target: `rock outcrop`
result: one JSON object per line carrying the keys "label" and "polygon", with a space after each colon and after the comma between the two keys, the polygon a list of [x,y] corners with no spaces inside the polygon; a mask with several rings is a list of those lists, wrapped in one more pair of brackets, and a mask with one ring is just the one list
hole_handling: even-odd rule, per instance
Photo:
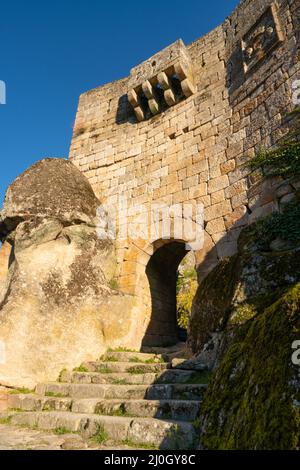
{"label": "rock outcrop", "polygon": [[[214,370],[201,411],[201,447],[208,449],[295,449],[299,447],[300,425],[300,379],[298,368],[292,361],[292,344],[300,339],[300,235],[298,219],[294,217],[300,207],[292,205],[290,213],[284,213],[286,225],[273,223],[271,218],[249,227],[242,232],[239,239],[239,251],[237,255],[222,261],[200,285],[193,305],[193,316],[190,327],[190,342],[199,362],[204,362]],[[275,222],[283,220],[283,215],[273,215]],[[278,240],[278,233],[286,234],[287,238]],[[274,233],[270,229],[272,221]]]}
{"label": "rock outcrop", "polygon": [[[2,356],[0,363],[0,384],[32,387],[39,380],[55,380],[61,369],[73,367],[83,360],[96,359],[110,346],[122,345],[123,340],[129,342],[132,319],[127,313],[133,301],[131,297],[123,295],[115,290],[114,275],[116,267],[113,242],[108,239],[100,239],[97,234],[97,208],[100,204],[87,180],[72,163],[62,159],[46,159],[37,163],[24,173],[9,187],[0,217],[0,235],[3,242],[3,260],[0,283],[2,295],[0,299],[0,336]],[[9,262],[7,258],[8,245],[10,245]]]}

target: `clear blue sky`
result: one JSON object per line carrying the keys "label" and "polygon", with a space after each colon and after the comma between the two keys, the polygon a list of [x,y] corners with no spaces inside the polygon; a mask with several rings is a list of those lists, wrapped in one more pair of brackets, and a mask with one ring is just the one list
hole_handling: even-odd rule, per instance
{"label": "clear blue sky", "polygon": [[224,21],[239,2],[235,0],[165,0],[157,2],[138,0],[82,0],[12,0],[1,3],[0,22],[0,79],[7,83],[7,105],[0,105],[0,172],[0,207],[7,186],[19,174],[34,162],[46,156],[67,157],[79,94],[83,92],[108,82],[128,75],[131,68],[181,37],[187,45]]}

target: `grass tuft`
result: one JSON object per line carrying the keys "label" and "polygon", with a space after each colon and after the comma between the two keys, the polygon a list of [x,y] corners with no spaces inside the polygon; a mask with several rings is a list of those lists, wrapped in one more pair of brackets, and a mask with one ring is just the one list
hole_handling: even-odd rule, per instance
{"label": "grass tuft", "polygon": [[98,444],[102,444],[106,441],[107,441],[109,436],[104,427],[104,425],[100,424],[98,426],[97,432],[92,436],[91,440],[97,443]]}

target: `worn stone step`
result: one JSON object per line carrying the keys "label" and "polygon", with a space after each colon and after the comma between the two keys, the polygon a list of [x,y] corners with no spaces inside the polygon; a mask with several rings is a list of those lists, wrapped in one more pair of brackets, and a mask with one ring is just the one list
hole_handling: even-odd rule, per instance
{"label": "worn stone step", "polygon": [[161,347],[151,346],[144,346],[142,347],[142,351],[143,353],[152,354],[160,354],[165,355],[177,353],[181,353],[182,351],[186,350],[186,343],[184,342],[180,342],[172,346]]}
{"label": "worn stone step", "polygon": [[90,438],[98,433],[117,443],[130,442],[137,445],[144,444],[155,446],[161,449],[167,449],[171,450],[195,448],[197,444],[195,431],[192,424],[178,421],[160,420],[152,418],[136,418],[109,416],[104,416],[92,414],[85,414],[66,412],[49,412],[26,412],[14,414],[11,418],[11,425],[32,427],[48,431],[63,430],[67,433],[73,432],[77,432],[81,434],[86,438]]}
{"label": "worn stone step", "polygon": [[144,417],[154,417],[158,419],[168,419],[184,421],[191,421],[195,420],[199,412],[201,401],[167,400],[125,400],[109,399],[105,400],[97,399],[84,399],[62,398],[48,397],[28,394],[13,395],[9,397],[9,408],[25,411],[71,411],[75,413],[84,413],[93,414]]}
{"label": "worn stone step", "polygon": [[74,400],[72,407],[72,412],[83,413],[89,413],[105,415],[130,416],[133,417],[150,417],[158,419],[168,419],[182,421],[193,421],[197,418],[200,409],[201,401],[166,400],[95,400],[83,399],[81,400]]}
{"label": "worn stone step", "polygon": [[52,397],[42,396],[34,394],[14,394],[9,396],[8,401],[8,406],[11,410],[34,411],[71,411],[73,400],[71,397]]}
{"label": "worn stone step", "polygon": [[143,363],[123,362],[95,362],[84,362],[81,367],[87,371],[91,372],[110,373],[154,373],[163,371],[172,367],[170,363],[163,363],[147,364]]}
{"label": "worn stone step", "polygon": [[152,364],[155,363],[163,363],[168,362],[168,355],[148,353],[126,351],[122,352],[118,351],[108,351],[102,358],[104,362],[110,362],[114,361],[123,362],[148,363]]}
{"label": "worn stone step", "polygon": [[178,400],[201,400],[206,389],[206,385],[176,384],[168,384],[140,385],[119,385],[97,384],[83,384],[61,383],[49,383],[45,384],[38,384],[35,392],[39,395],[62,397],[83,398],[122,399],[141,399],[145,398],[151,400],[177,399]]}
{"label": "worn stone step", "polygon": [[65,371],[60,374],[60,383],[65,383],[72,382],[70,383],[95,384],[116,384],[114,385],[138,384],[168,383],[187,383],[194,375],[193,371],[176,370],[168,369],[157,373],[143,373],[139,374],[121,373],[113,373],[105,374],[97,372],[71,372]]}

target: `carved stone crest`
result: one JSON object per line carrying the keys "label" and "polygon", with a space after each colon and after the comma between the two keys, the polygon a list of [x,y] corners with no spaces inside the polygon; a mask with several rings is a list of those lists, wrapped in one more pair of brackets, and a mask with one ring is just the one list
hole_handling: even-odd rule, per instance
{"label": "carved stone crest", "polygon": [[278,15],[278,9],[275,3],[267,9],[259,19],[247,33],[242,40],[242,46],[244,70],[247,73],[271,52],[284,39]]}

